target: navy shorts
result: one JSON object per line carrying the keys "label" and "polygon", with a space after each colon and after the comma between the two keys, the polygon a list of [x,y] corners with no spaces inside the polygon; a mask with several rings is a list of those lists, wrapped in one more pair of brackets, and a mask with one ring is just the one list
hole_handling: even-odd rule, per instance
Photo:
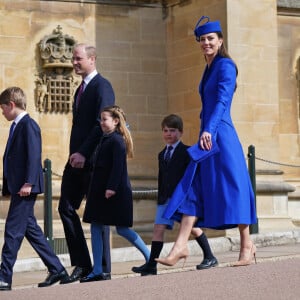
{"label": "navy shorts", "polygon": [[166,225],[167,227],[167,229],[172,230],[174,225],[174,221],[170,219],[163,218],[163,215],[166,208],[168,204],[168,202],[162,205],[157,205],[155,220],[155,222],[154,223],[158,225]]}

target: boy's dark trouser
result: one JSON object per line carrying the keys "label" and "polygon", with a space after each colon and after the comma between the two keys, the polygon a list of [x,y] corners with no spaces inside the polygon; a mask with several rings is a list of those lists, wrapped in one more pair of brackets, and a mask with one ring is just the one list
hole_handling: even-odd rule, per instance
{"label": "boy's dark trouser", "polygon": [[59,273],[65,269],[51,248],[36,220],[34,213],[34,206],[37,195],[33,194],[27,197],[22,197],[17,194],[11,196],[11,200],[6,220],[4,238],[4,244],[2,250],[2,259],[0,273],[0,278],[11,285],[12,280],[13,268],[16,261],[18,252],[25,236],[28,241],[37,253],[47,267],[49,272],[55,273]]}

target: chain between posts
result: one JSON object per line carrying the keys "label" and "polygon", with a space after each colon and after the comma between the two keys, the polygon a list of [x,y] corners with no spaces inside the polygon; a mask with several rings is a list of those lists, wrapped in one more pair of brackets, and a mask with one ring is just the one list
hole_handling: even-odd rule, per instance
{"label": "chain between posts", "polygon": [[254,158],[257,160],[259,160],[267,163],[274,164],[282,166],[291,167],[300,168],[300,165],[295,165],[284,163],[276,162],[261,158],[257,157]]}

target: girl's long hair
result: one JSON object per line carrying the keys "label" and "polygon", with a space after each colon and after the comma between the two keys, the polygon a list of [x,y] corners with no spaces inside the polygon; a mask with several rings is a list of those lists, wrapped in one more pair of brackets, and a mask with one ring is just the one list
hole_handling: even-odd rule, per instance
{"label": "girl's long hair", "polygon": [[125,142],[126,148],[127,157],[132,159],[133,155],[133,143],[131,135],[126,123],[126,117],[124,112],[119,106],[115,105],[113,106],[107,107],[103,109],[103,112],[109,112],[113,119],[118,119],[119,121],[116,127],[116,131],[120,133],[122,135]]}

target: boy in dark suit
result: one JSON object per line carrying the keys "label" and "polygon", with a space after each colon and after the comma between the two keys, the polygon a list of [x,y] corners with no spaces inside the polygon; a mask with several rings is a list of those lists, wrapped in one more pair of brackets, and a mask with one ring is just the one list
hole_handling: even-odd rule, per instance
{"label": "boy in dark suit", "polygon": [[[188,146],[184,145],[180,140],[183,133],[183,120],[177,115],[172,114],[165,117],[161,124],[163,138],[167,146],[158,155],[159,164],[158,185],[158,202],[155,221],[152,241],[150,258],[147,263],[139,267],[133,267],[132,272],[141,273],[142,276],[157,274],[157,263],[154,259],[159,257],[163,247],[164,233],[166,229],[172,229],[174,224],[174,220],[169,220],[162,217],[165,209],[171,196],[184,173],[186,168],[190,161],[190,157],[187,151]],[[201,248],[203,252],[203,261],[195,267],[198,269],[206,269],[218,265],[217,259],[213,256],[205,234],[200,228],[193,228],[192,233]]]}
{"label": "boy in dark suit", "polygon": [[41,229],[38,225],[34,213],[34,206],[37,195],[43,193],[43,174],[41,162],[41,135],[39,125],[26,113],[26,97],[22,89],[14,86],[3,91],[0,96],[0,104],[4,117],[9,121],[13,121],[10,131],[3,159],[3,185],[2,192],[3,196],[11,196],[10,204],[6,220],[4,236],[4,244],[2,250],[2,259],[0,271],[0,290],[11,290],[13,267],[16,262],[18,251],[25,236],[29,242],[45,264],[49,273],[45,281],[38,284],[39,288],[49,286],[61,280],[68,278],[68,274],[48,243]]}

